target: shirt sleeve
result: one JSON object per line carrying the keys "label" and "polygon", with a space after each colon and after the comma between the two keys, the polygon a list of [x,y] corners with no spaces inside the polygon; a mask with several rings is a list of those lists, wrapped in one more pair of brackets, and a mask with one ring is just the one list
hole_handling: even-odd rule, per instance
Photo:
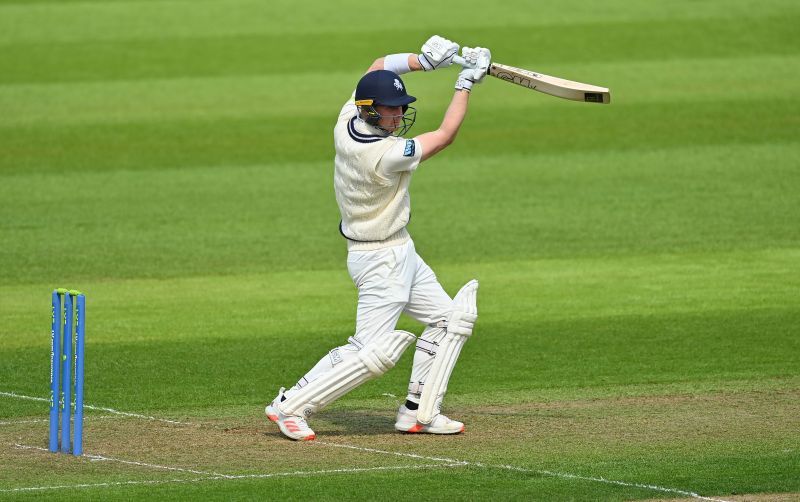
{"label": "shirt sleeve", "polygon": [[397,139],[394,144],[382,157],[378,165],[378,169],[384,174],[388,174],[406,171],[415,171],[421,161],[422,153],[420,142],[415,139]]}
{"label": "shirt sleeve", "polygon": [[344,104],[340,111],[339,115],[340,119],[343,115],[351,116],[356,113],[356,106],[354,101],[355,97],[355,92],[354,90],[349,100]]}

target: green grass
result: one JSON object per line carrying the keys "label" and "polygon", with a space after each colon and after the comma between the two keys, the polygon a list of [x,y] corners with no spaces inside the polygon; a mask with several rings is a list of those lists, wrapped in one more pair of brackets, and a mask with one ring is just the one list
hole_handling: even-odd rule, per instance
{"label": "green grass", "polygon": [[[795,1],[677,1],[664,4],[615,0],[596,5],[564,0],[557,2],[504,2],[496,7],[410,2],[403,8],[428,14],[409,20],[359,22],[360,3],[81,1],[0,1],[0,392],[43,398],[48,395],[49,293],[56,286],[74,287],[88,293],[87,401],[93,405],[190,423],[180,426],[88,410],[86,452],[147,464],[250,477],[240,479],[54,455],[14,445],[46,447],[46,403],[0,394],[0,498],[120,499],[387,498],[555,500],[621,500],[673,498],[693,492],[723,500],[740,493],[769,499],[800,494],[800,328],[800,108],[795,97],[800,71],[799,9]],[[568,102],[489,80],[473,92],[468,119],[454,145],[414,174],[412,233],[418,250],[452,294],[471,277],[480,279],[480,320],[451,381],[445,412],[468,423],[465,435],[445,438],[396,435],[391,425],[410,370],[410,353],[384,378],[365,384],[314,418],[318,445],[285,441],[260,413],[281,385],[290,385],[327,351],[353,333],[356,292],[348,275],[332,189],[333,118],[366,66],[385,53],[417,50],[428,35],[438,32],[469,45],[490,46],[497,61],[611,87],[614,104],[602,107]],[[456,71],[406,75],[408,90],[419,98],[416,134],[437,126],[447,105]],[[427,457],[417,458],[334,446],[338,444]],[[30,492],[8,490],[43,486],[68,487]],[[421,331],[411,320],[401,319],[400,328]]]}

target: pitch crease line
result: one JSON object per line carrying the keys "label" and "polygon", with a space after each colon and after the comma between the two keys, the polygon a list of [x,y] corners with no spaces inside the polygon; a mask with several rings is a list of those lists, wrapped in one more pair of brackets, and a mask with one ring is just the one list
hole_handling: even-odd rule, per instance
{"label": "pitch crease line", "polygon": [[[344,468],[309,471],[293,471],[273,473],[230,475],[157,465],[106,457],[98,455],[84,454],[88,458],[95,460],[113,461],[133,465],[204,475],[204,477],[185,479],[157,480],[142,480],[72,485],[59,485],[0,489],[0,493],[10,493],[68,489],[101,488],[132,485],[178,483],[192,483],[208,481],[216,481],[256,479],[264,479],[276,477],[295,477],[358,473],[360,472],[439,468],[446,467],[458,467],[466,464],[425,464],[394,466],[381,466],[358,468]],[[43,451],[48,452],[46,448],[15,444],[16,448]]]}
{"label": "pitch crease line", "polygon": [[[161,470],[167,470],[179,472],[185,472],[217,478],[231,478],[231,476],[219,473],[203,471],[177,467],[164,466],[160,465],[121,459],[94,454],[84,453],[83,456],[94,461],[107,461]],[[48,452],[48,449],[34,446],[15,444],[16,448],[21,449],[34,450]]]}
{"label": "pitch crease line", "polygon": [[396,452],[336,443],[317,441],[312,442],[322,445],[376,453],[446,462],[450,463],[444,465],[458,465],[473,466],[481,468],[496,468],[536,474],[567,479],[574,479],[622,486],[639,488],[668,493],[672,493],[706,501],[717,502],[730,502],[725,500],[702,496],[694,492],[678,489],[638,483],[633,483],[596,477],[584,476],[574,474],[543,470],[537,470],[508,465],[496,465],[452,459],[427,456],[401,452]]}
{"label": "pitch crease line", "polygon": [[[168,423],[178,425],[192,426],[197,424],[195,424],[160,418],[134,413],[120,411],[110,408],[86,404],[84,404],[84,408],[100,411],[103,411],[117,415],[150,420]],[[25,395],[12,392],[6,392],[0,391],[0,396],[5,396],[15,398],[49,403],[50,399]]]}
{"label": "pitch crease line", "polygon": [[198,478],[182,480],[180,479],[166,480],[151,480],[129,481],[101,483],[90,484],[58,485],[31,487],[23,487],[7,489],[0,489],[0,493],[15,493],[41,491],[51,490],[70,489],[99,488],[104,488],[116,486],[137,485],[149,485],[173,483],[189,483],[203,481],[214,478]]}
{"label": "pitch crease line", "polygon": [[[33,419],[29,420],[18,420],[4,421],[0,421],[0,426],[5,425],[27,424],[32,423],[49,423],[50,419]],[[107,415],[102,416],[96,416],[84,417],[84,420],[112,419],[117,417]]]}

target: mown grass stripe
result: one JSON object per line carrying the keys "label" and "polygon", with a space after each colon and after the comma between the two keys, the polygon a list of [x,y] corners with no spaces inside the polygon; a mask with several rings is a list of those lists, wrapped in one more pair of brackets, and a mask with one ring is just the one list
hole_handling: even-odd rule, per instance
{"label": "mown grass stripe", "polygon": [[[112,2],[77,0],[2,0],[0,4],[0,45],[45,40],[57,43],[87,40],[98,41],[130,40],[159,37],[167,33],[175,37],[222,37],[245,34],[253,35],[271,33],[283,36],[334,33],[347,33],[352,36],[363,35],[365,26],[352,22],[352,13],[363,5],[353,0],[333,4],[317,3],[299,4],[285,0],[266,3],[252,0],[183,2],[179,1],[118,1]],[[751,0],[729,0],[721,10],[716,3],[677,0],[659,5],[625,0],[605,0],[600,8],[578,0],[562,0],[556,3],[539,3],[533,7],[526,0],[505,0],[499,9],[486,9],[479,0],[463,0],[455,10],[449,3],[424,4],[426,15],[416,19],[414,24],[420,33],[440,32],[446,35],[458,31],[468,32],[478,27],[490,26],[496,31],[504,31],[510,27],[526,26],[536,28],[584,23],[621,22],[658,19],[672,21],[690,19],[752,19],[764,16],[798,15],[797,3],[790,0],[774,0],[759,3],[755,9]],[[412,3],[409,8],[424,8],[418,4]],[[482,13],[479,20],[474,14],[477,10]]]}
{"label": "mown grass stripe", "polygon": [[[274,75],[247,77],[203,77],[104,82],[82,82],[10,85],[0,86],[0,106],[4,111],[0,121],[0,128],[45,124],[52,125],[110,124],[159,122],[165,119],[201,120],[258,117],[264,120],[293,120],[298,117],[318,115],[320,109],[327,106],[333,115],[347,98],[346,89],[353,85],[357,76],[352,72],[320,72],[312,75]],[[792,55],[628,63],[597,63],[586,65],[561,64],[547,71],[572,78],[597,79],[613,88],[614,106],[660,102],[687,105],[712,99],[732,103],[751,100],[782,99],[792,95],[800,78],[800,57]],[[470,114],[497,114],[501,108],[513,106],[519,115],[557,113],[569,104],[490,79],[471,103]],[[452,95],[453,71],[444,75],[411,75],[405,78],[411,90],[421,101],[420,114],[431,115],[431,105],[438,110]],[[537,69],[535,63],[517,62],[519,66]],[[287,96],[303,96],[296,100]]]}
{"label": "mown grass stripe", "polygon": [[[0,157],[0,175],[24,172],[53,172],[61,170],[101,171],[130,170],[145,171],[198,166],[255,165],[284,165],[297,162],[329,161],[333,158],[332,129],[335,114],[342,102],[330,102],[331,112],[320,116],[220,118],[147,120],[113,124],[90,124],[56,128],[48,124],[5,128],[0,142],[4,154]],[[691,104],[664,102],[643,103],[588,110],[580,104],[570,103],[547,114],[524,114],[513,106],[494,108],[491,112],[470,114],[454,145],[448,151],[448,159],[498,156],[512,151],[522,155],[556,154],[560,152],[601,152],[610,148],[617,152],[669,150],[687,145],[698,147],[729,144],[752,145],[795,142],[800,128],[800,114],[794,113],[796,101],[789,97],[781,99],[755,97],[744,101],[738,99],[697,101]],[[418,132],[435,129],[441,116],[438,109],[421,117],[414,129]],[[525,94],[520,98],[555,99]],[[440,164],[435,158],[429,165]]]}
{"label": "mown grass stripe", "polygon": [[[790,159],[800,156],[796,143],[757,145],[689,147],[641,152],[540,152],[536,155],[457,157],[429,166],[415,175],[412,197],[416,219],[409,228],[422,254],[433,263],[484,263],[525,258],[678,254],[796,247],[798,232],[794,189],[800,181]],[[240,166],[228,165],[147,171],[33,173],[5,177],[0,187],[0,210],[17,216],[0,221],[0,232],[5,243],[0,252],[3,261],[21,266],[0,268],[4,283],[37,283],[57,275],[74,280],[200,275],[253,273],[274,270],[341,270],[345,244],[336,229],[338,218],[330,181],[330,160],[317,163]],[[53,211],[52,199],[85,208],[78,215]],[[440,238],[461,218],[468,218],[470,225],[447,240]],[[47,257],[71,253],[80,248],[75,260],[53,261]],[[442,198],[442,193],[481,194],[480,198]]]}
{"label": "mown grass stripe", "polygon": [[[364,71],[374,58],[390,53],[417,50],[415,46],[399,46],[395,40],[413,40],[424,37],[415,29],[363,33],[359,38],[343,33],[304,36],[302,44],[286,44],[284,35],[243,35],[220,38],[154,39],[119,42],[79,42],[54,45],[49,43],[14,44],[6,46],[0,59],[0,84],[18,83],[85,81],[105,81],[196,76],[288,74],[295,75],[350,68],[355,72]],[[500,35],[496,29],[485,28],[453,33],[452,37],[479,40],[492,48],[495,60],[512,64],[518,61],[531,61],[531,47],[547,47],[535,54],[540,66],[558,63],[631,62],[642,61],[800,54],[800,39],[793,35],[800,20],[799,15],[793,16],[716,20],[653,21],[577,24],[532,30],[527,26],[506,28]],[[263,56],[266,47],[281,47],[280,59]]]}

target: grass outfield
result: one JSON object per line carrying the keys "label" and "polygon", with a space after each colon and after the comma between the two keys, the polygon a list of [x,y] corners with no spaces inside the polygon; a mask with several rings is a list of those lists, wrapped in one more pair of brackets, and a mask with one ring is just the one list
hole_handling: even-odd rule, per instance
{"label": "grass outfield", "polygon": [[[800,495],[800,110],[795,94],[800,76],[800,7],[795,0],[635,2],[631,0],[528,2],[403,3],[406,20],[361,15],[363,2],[0,1],[0,499],[117,500],[159,499],[642,500],[797,500]],[[356,292],[348,276],[332,185],[332,128],[337,111],[375,56],[414,50],[432,33],[491,48],[497,61],[612,88],[611,106],[585,105],[545,96],[490,79],[474,91],[467,120],[455,144],[414,174],[412,233],[419,251],[451,294],[472,277],[480,279],[480,321],[453,375],[444,412],[467,423],[467,432],[450,438],[397,435],[391,427],[410,372],[411,351],[385,377],[364,385],[313,418],[318,441],[294,444],[263,417],[263,404],[353,332]],[[88,294],[85,457],[76,458],[46,453],[50,293],[57,286],[77,287]],[[456,70],[404,77],[418,104],[417,134],[437,126],[448,103]],[[419,333],[421,328],[404,317],[399,327]]]}

